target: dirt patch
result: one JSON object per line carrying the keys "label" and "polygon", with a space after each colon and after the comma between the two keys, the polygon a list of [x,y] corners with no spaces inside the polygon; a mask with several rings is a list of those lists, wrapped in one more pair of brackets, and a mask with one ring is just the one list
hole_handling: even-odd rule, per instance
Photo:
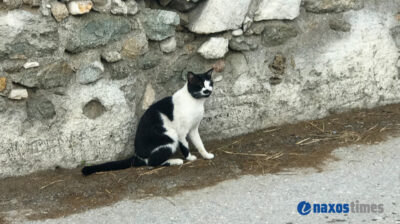
{"label": "dirt patch", "polygon": [[[322,172],[325,161],[335,160],[331,153],[335,148],[352,144],[372,144],[382,141],[388,136],[397,134],[400,127],[400,105],[391,105],[370,110],[361,110],[330,116],[324,119],[302,122],[295,124],[273,127],[253,133],[229,139],[207,142],[206,148],[217,156],[212,160],[199,159],[193,162],[189,162],[179,167],[160,167],[152,169],[145,167],[135,168],[114,172],[101,173],[84,178],[80,173],[80,169],[66,170],[62,169],[37,173],[28,176],[7,178],[0,181],[0,214],[13,210],[26,211],[24,217],[33,220],[58,217],[74,213],[78,213],[96,207],[108,205],[124,198],[136,199],[153,196],[170,196],[185,190],[191,190],[213,185],[221,181],[237,178],[242,175],[250,174],[257,175],[261,174],[281,172],[291,168],[305,168],[312,167]],[[4,222],[0,215],[0,223]]]}

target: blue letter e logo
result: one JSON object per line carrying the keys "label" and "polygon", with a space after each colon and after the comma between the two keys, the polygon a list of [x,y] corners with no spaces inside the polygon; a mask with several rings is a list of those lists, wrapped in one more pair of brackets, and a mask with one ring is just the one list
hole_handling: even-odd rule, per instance
{"label": "blue letter e logo", "polygon": [[311,204],[305,201],[302,201],[298,204],[297,209],[299,214],[304,215],[308,215],[311,211]]}

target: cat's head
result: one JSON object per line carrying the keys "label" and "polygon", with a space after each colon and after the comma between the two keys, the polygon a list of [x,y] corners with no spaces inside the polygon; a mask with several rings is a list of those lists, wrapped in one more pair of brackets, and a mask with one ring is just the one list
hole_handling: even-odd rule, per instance
{"label": "cat's head", "polygon": [[213,85],[212,76],[213,68],[205,73],[200,74],[196,74],[192,72],[188,72],[187,75],[187,84],[189,93],[196,99],[205,98],[209,97],[211,94],[213,89]]}

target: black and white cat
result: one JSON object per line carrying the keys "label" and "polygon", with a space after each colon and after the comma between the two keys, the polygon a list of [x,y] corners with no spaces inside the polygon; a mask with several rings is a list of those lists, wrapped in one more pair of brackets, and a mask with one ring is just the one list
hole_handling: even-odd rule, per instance
{"label": "black and white cat", "polygon": [[192,161],[198,159],[189,152],[187,138],[188,136],[204,159],[213,159],[214,155],[206,151],[199,134],[198,128],[204,113],[204,101],[211,95],[213,88],[213,83],[211,76],[213,69],[207,72],[202,74],[187,73],[187,83],[180,89],[171,96],[164,98],[150,106],[140,119],[135,138],[135,155],[127,159],[91,166],[87,166],[82,169],[83,175],[88,175],[97,172],[123,169],[135,166],[160,166],[179,165],[183,164],[183,159],[171,158],[179,147],[186,160]]}

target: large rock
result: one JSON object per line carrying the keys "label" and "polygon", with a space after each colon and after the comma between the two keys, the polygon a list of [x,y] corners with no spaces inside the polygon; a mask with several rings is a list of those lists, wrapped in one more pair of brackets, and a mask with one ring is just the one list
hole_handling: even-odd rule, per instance
{"label": "large rock", "polygon": [[358,10],[363,8],[364,6],[364,0],[304,0],[304,6],[307,11],[317,13],[342,12],[354,9],[354,10]]}
{"label": "large rock", "polygon": [[223,37],[216,38],[218,37],[213,37],[209,39],[209,40],[202,44],[198,51],[204,58],[209,59],[214,59],[223,58],[228,51],[228,46],[229,42],[228,39],[222,38]]}
{"label": "large rock", "polygon": [[238,1],[226,0],[208,0],[203,3],[194,9],[191,13],[189,17],[189,21],[188,28],[193,32],[201,34],[205,34],[221,32],[227,30],[231,30],[236,29],[241,27],[249,7],[251,0],[242,0]]}
{"label": "large rock", "polygon": [[102,78],[102,74],[104,71],[104,67],[100,61],[96,61],[79,70],[76,75],[77,82],[81,84],[89,84],[95,82],[100,79]]}
{"label": "large rock", "polygon": [[52,102],[49,100],[44,96],[38,96],[29,99],[26,104],[28,118],[33,119],[41,119],[39,120],[45,119],[49,119],[53,118],[56,114],[55,108]]}
{"label": "large rock", "polygon": [[25,71],[19,74],[15,74],[12,78],[14,82],[30,88],[39,88],[48,89],[58,87],[65,87],[69,82],[74,72],[68,63],[64,61],[56,61],[56,62],[45,65],[40,68],[36,68]]}
{"label": "large rock", "polygon": [[0,12],[0,60],[6,57],[39,57],[51,54],[58,48],[59,42],[59,37],[56,22],[51,18],[45,18],[38,14],[34,14],[28,11],[16,10],[11,11],[4,11]]}
{"label": "large rock", "polygon": [[286,23],[278,21],[274,21],[266,24],[262,33],[262,41],[263,45],[268,47],[280,45],[285,43],[289,39],[297,36],[298,32],[294,25],[290,23]]}
{"label": "large rock", "polygon": [[257,11],[256,9],[254,20],[257,21],[265,20],[282,19],[287,19],[292,20],[298,16],[299,16],[300,12],[300,8],[301,0],[262,0],[259,5]]}
{"label": "large rock", "polygon": [[146,9],[142,11],[141,20],[147,36],[150,40],[160,41],[175,35],[175,27],[180,23],[179,15],[176,13],[171,11],[159,10]]}
{"label": "large rock", "polygon": [[72,25],[71,30],[71,34],[68,40],[66,48],[69,52],[75,53],[83,51],[87,49],[102,46],[112,41],[119,40],[123,36],[131,31],[131,26],[129,22],[126,18],[104,15],[95,15],[85,23],[76,25],[77,24]]}

